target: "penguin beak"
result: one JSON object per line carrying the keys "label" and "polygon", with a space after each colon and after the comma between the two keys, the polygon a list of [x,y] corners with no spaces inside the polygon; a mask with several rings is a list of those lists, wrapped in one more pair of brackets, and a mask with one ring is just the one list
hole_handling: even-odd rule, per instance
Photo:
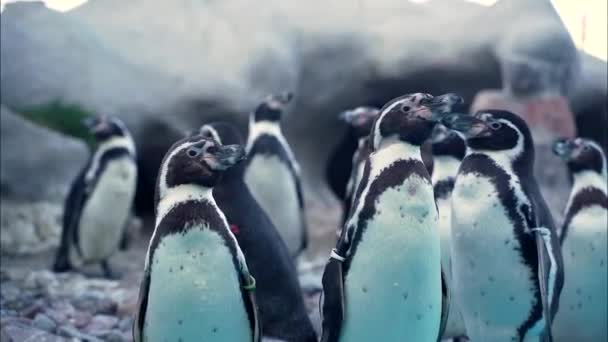
{"label": "penguin beak", "polygon": [[281,93],[269,95],[266,100],[266,104],[270,109],[277,110],[282,110],[293,98],[293,93],[289,91],[285,91]]}
{"label": "penguin beak", "polygon": [[572,155],[576,147],[575,142],[571,139],[563,138],[555,141],[552,147],[553,153],[564,160],[569,160]]}
{"label": "penguin beak", "polygon": [[349,110],[341,112],[339,115],[339,119],[354,127],[362,127],[367,125],[371,125],[371,123],[378,115],[379,111],[374,108],[367,108],[365,109]]}
{"label": "penguin beak", "polygon": [[462,114],[452,113],[442,118],[441,121],[445,126],[451,130],[454,130],[463,134],[467,139],[474,138],[486,137],[491,136],[492,130],[488,124],[484,121],[471,115],[466,114]]}
{"label": "penguin beak", "polygon": [[447,93],[442,95],[434,97],[424,104],[432,113],[431,120],[438,121],[444,116],[448,114],[456,111],[462,109],[460,108],[464,103],[463,98],[453,93]]}
{"label": "penguin beak", "polygon": [[88,128],[90,132],[96,135],[103,133],[110,129],[110,127],[107,119],[104,115],[100,117],[91,117],[85,118],[82,122],[84,126]]}
{"label": "penguin beak", "polygon": [[246,158],[246,153],[244,149],[241,145],[226,145],[222,146],[219,146],[217,152],[210,156],[205,156],[204,159],[211,168],[215,170],[225,170],[235,165]]}

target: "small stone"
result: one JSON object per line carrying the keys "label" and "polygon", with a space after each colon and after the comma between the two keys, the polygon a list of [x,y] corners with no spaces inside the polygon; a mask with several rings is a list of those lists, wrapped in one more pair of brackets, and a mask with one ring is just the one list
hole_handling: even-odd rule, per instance
{"label": "small stone", "polygon": [[81,332],[76,329],[76,328],[69,326],[63,326],[58,329],[58,333],[62,336],[74,338],[82,340],[85,340],[89,342],[101,342],[102,340],[94,336],[89,335]]}
{"label": "small stone", "polygon": [[118,329],[122,331],[131,332],[133,325],[133,318],[130,316],[123,318],[118,324]]}
{"label": "small stone", "polygon": [[107,332],[103,335],[99,337],[102,337],[104,341],[109,342],[125,342],[130,340],[130,338],[126,336],[123,332],[116,330],[112,330]]}
{"label": "small stone", "polygon": [[33,321],[33,325],[38,328],[45,331],[53,333],[56,330],[57,326],[56,322],[54,321],[46,315],[41,313],[38,313],[35,317]]}
{"label": "small stone", "polygon": [[85,331],[94,335],[98,336],[102,335],[101,332],[106,332],[112,329],[117,326],[119,321],[117,317],[106,315],[97,315],[92,318],[90,323],[88,324],[84,330]]}
{"label": "small stone", "polygon": [[93,314],[115,314],[117,309],[117,304],[109,298],[105,298],[101,297],[85,295],[72,300],[72,305],[76,308],[82,311],[87,311]]}

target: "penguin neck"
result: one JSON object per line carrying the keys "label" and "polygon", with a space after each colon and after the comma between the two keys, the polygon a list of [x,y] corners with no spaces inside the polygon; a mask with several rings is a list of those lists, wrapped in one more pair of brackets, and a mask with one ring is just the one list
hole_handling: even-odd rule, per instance
{"label": "penguin neck", "polygon": [[433,165],[432,184],[436,184],[440,181],[445,180],[456,177],[461,161],[457,158],[453,156],[445,155],[440,155],[433,158]]}
{"label": "penguin neck", "polygon": [[599,190],[606,195],[608,195],[607,182],[606,178],[606,174],[601,174],[595,171],[591,170],[583,170],[573,174],[573,186],[571,192],[571,198],[573,197],[581,191],[590,188],[594,188]]}
{"label": "penguin neck", "polygon": [[101,164],[102,157],[109,151],[117,149],[122,149],[127,150],[130,156],[135,156],[135,146],[133,140],[128,134],[127,136],[114,136],[106,140],[99,142],[92,156],[91,160],[91,164],[89,169],[85,176],[88,181],[92,180],[96,174]]}
{"label": "penguin neck", "polygon": [[157,206],[155,226],[158,226],[162,219],[168,214],[170,210],[181,204],[188,202],[205,202],[210,205],[217,208],[217,205],[213,196],[213,189],[211,188],[193,184],[183,184],[175,186],[166,189],[163,196],[159,201]]}
{"label": "penguin neck", "polygon": [[[235,196],[240,196],[249,191],[247,186],[243,178],[243,174],[242,170],[233,170],[232,169],[227,170],[220,181],[213,189],[213,196],[221,206],[222,203],[228,203],[233,200]],[[228,172],[232,171],[232,173]]]}
{"label": "penguin neck", "polygon": [[378,148],[373,153],[374,157],[372,162],[378,162],[389,165],[394,161],[403,160],[419,160],[422,164],[421,151],[421,147],[400,140],[396,138],[389,138],[381,141]]}
{"label": "penguin neck", "polygon": [[279,141],[283,142],[284,140],[279,121],[275,121],[265,120],[257,121],[251,116],[249,123],[249,132],[247,142],[247,152],[249,152],[252,147],[253,143],[262,135],[268,135],[276,137]]}

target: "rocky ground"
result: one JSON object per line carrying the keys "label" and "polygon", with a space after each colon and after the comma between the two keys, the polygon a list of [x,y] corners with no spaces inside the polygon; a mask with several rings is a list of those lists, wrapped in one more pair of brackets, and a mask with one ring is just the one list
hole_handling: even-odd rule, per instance
{"label": "rocky ground", "polygon": [[[114,270],[121,276],[116,280],[102,279],[100,266],[94,265],[83,269],[81,274],[73,272],[60,274],[50,271],[54,256],[54,249],[41,253],[24,256],[3,255],[0,259],[0,342],[46,341],[132,341],[131,331],[149,235],[141,230],[133,235],[128,249],[113,256],[110,261]],[[327,251],[333,242],[332,234],[320,229],[311,234],[311,240],[315,241],[314,246],[299,264],[301,282],[305,293],[305,302],[316,328],[320,328],[320,319],[318,311],[320,278]],[[338,219],[334,209],[312,205],[310,212],[319,214],[311,216],[311,225],[329,227]],[[144,220],[144,226],[149,226],[151,220]]]}

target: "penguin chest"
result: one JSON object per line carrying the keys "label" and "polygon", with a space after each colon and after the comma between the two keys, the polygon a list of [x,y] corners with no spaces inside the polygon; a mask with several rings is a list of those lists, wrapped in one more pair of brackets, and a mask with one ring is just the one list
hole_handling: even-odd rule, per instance
{"label": "penguin chest", "polygon": [[351,262],[345,278],[346,313],[340,341],[436,341],[438,333],[441,310],[441,288],[439,238],[437,230],[437,216],[431,184],[413,175],[398,187],[386,189],[375,200],[375,211],[370,219],[358,223],[357,229],[365,228],[355,249],[351,253]]}
{"label": "penguin chest", "polygon": [[100,261],[110,256],[117,248],[129,215],[136,188],[136,165],[130,158],[121,158],[117,160],[109,161],[84,205],[79,224],[79,244],[83,259],[87,261]]}
{"label": "penguin chest", "polygon": [[192,227],[185,233],[165,236],[157,246],[150,264],[150,283],[147,308],[144,325],[144,337],[149,341],[251,341],[251,332],[248,318],[241,293],[239,280],[231,252],[220,235],[214,231],[201,227]]}
{"label": "penguin chest", "polygon": [[[437,203],[439,218],[438,223],[440,238],[441,261],[446,279],[452,298],[454,295],[452,279],[451,250],[451,246],[450,242],[451,238],[451,200],[449,196],[449,197],[437,199],[436,203]],[[466,335],[466,331],[459,307],[456,301],[452,300],[449,308],[448,319],[443,337],[457,337]]]}
{"label": "penguin chest", "polygon": [[245,180],[255,198],[263,209],[269,216],[288,248],[289,252],[293,255],[301,249],[302,243],[302,222],[300,208],[295,180],[293,175],[286,164],[276,156],[270,155],[255,155],[251,161],[245,174]]}
{"label": "penguin chest", "polygon": [[564,284],[560,299],[560,305],[553,324],[555,341],[606,341],[608,337],[608,329],[606,325],[608,314],[607,253],[608,211],[600,206],[586,207],[574,216],[568,228],[568,232],[562,245],[565,277]]}
{"label": "penguin chest", "polygon": [[537,299],[534,295],[536,277],[521,255],[522,248],[514,232],[514,225],[502,204],[495,187],[489,179],[477,174],[458,175],[452,197],[452,240],[452,271],[455,299],[459,304],[466,324],[467,334],[472,341],[504,341],[519,340],[517,328],[526,322]]}

